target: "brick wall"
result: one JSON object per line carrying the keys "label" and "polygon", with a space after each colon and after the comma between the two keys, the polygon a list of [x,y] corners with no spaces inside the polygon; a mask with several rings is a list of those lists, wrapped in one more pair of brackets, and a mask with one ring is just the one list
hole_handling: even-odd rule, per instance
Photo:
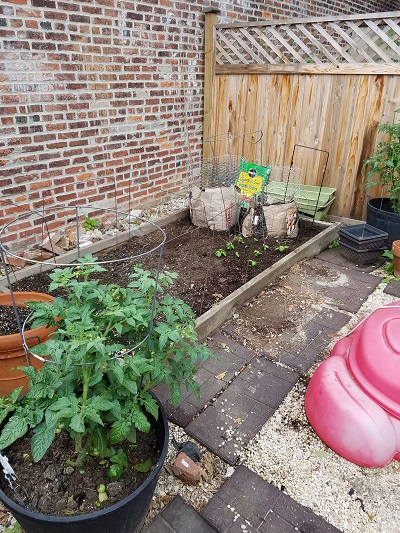
{"label": "brick wall", "polygon": [[[168,194],[184,190],[188,182],[197,176],[201,164],[204,7],[220,8],[219,22],[300,16],[316,16],[394,10],[399,2],[371,0],[330,1],[304,0],[257,2],[249,0],[211,1],[206,5],[201,1],[158,0],[131,1],[115,0],[8,0],[0,3],[0,209],[2,226],[19,214],[54,204],[93,203],[126,209],[147,203],[157,203]],[[7,232],[7,239],[20,244],[35,240],[36,228],[26,219]],[[60,217],[53,217],[52,225],[61,225]]]}

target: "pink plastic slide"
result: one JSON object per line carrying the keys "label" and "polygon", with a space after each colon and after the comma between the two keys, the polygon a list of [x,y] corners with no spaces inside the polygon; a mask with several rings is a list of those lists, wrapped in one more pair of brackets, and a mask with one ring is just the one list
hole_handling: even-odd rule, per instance
{"label": "pink plastic slide", "polygon": [[348,460],[358,465],[368,467],[384,467],[394,459],[400,461],[400,301],[377,309],[355,327],[350,334],[336,343],[329,358],[320,365],[310,381],[305,398],[305,407],[308,420],[320,438],[333,450]]}

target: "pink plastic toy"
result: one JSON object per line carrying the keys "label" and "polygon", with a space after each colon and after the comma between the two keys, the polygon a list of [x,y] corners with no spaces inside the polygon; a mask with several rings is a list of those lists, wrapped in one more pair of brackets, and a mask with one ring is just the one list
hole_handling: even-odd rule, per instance
{"label": "pink plastic toy", "polygon": [[400,460],[400,301],[377,309],[355,327],[350,334],[336,343],[329,358],[320,365],[310,381],[305,398],[305,410],[310,423],[320,438],[337,453],[357,465],[369,467],[384,467],[394,459]]}

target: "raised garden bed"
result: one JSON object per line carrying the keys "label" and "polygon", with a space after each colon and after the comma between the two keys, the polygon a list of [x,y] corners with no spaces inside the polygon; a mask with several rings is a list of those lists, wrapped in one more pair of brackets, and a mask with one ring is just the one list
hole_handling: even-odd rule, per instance
{"label": "raised garden bed", "polygon": [[[337,237],[337,225],[317,222],[301,224],[300,236],[295,239],[256,239],[250,237],[242,241],[234,236],[196,227],[189,221],[187,210],[163,218],[157,224],[164,227],[167,237],[162,256],[162,268],[171,272],[176,272],[180,275],[169,292],[181,298],[192,307],[196,314],[199,334],[202,338],[227,319],[231,312],[260,291],[288,268],[303,258],[315,255]],[[145,224],[139,228],[105,240],[85,248],[85,253],[94,253],[101,261],[108,261],[139,254],[157,245],[161,241],[160,233],[152,231],[154,226]],[[48,292],[49,279],[46,270],[52,267],[48,265],[34,265],[15,273],[13,289],[18,291],[33,290],[43,292]],[[108,271],[103,277],[104,282],[129,283],[129,275],[136,260],[111,262],[107,267]],[[157,265],[158,253],[153,253],[138,259],[146,268],[155,269]],[[67,263],[74,259],[72,251],[56,259],[60,263]],[[218,254],[223,249],[224,254]]]}

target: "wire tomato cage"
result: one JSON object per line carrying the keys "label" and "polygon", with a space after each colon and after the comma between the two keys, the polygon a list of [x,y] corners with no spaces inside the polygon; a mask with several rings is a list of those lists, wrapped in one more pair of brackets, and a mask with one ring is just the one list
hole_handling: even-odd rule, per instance
{"label": "wire tomato cage", "polygon": [[[9,257],[26,262],[34,267],[35,273],[41,273],[59,267],[77,267],[84,253],[94,253],[122,243],[132,237],[140,237],[151,232],[157,232],[160,238],[157,244],[136,254],[92,262],[85,261],[86,265],[96,265],[101,266],[127,262],[140,263],[140,259],[153,254],[158,254],[157,266],[154,278],[155,285],[150,307],[150,316],[149,325],[146,333],[142,339],[134,345],[130,345],[115,353],[108,361],[121,358],[132,353],[149,340],[153,328],[163,248],[166,241],[166,235],[163,229],[155,223],[142,217],[133,215],[127,212],[93,205],[57,205],[49,207],[44,207],[20,215],[0,229],[0,254],[5,276],[6,284],[10,294],[18,329],[28,365],[31,366],[30,355],[45,363],[59,364],[55,361],[32,353],[27,343],[34,338],[26,335],[31,313],[22,323],[11,280]],[[16,226],[20,227],[22,223],[30,228],[35,237],[42,241],[47,237],[51,244],[50,231],[59,219],[59,226],[64,222],[73,223],[75,230],[75,246],[64,254],[58,256],[54,251],[50,259],[34,259],[26,256],[18,249],[12,250],[6,243],[11,242],[10,235],[15,233]],[[105,220],[111,216],[116,220],[121,219],[129,220],[134,229],[118,232],[90,245],[82,246],[80,239],[81,229],[85,218],[90,215]],[[73,366],[80,366],[95,365],[95,361],[81,363],[74,363]],[[147,223],[146,230],[139,227],[143,223]]]}

